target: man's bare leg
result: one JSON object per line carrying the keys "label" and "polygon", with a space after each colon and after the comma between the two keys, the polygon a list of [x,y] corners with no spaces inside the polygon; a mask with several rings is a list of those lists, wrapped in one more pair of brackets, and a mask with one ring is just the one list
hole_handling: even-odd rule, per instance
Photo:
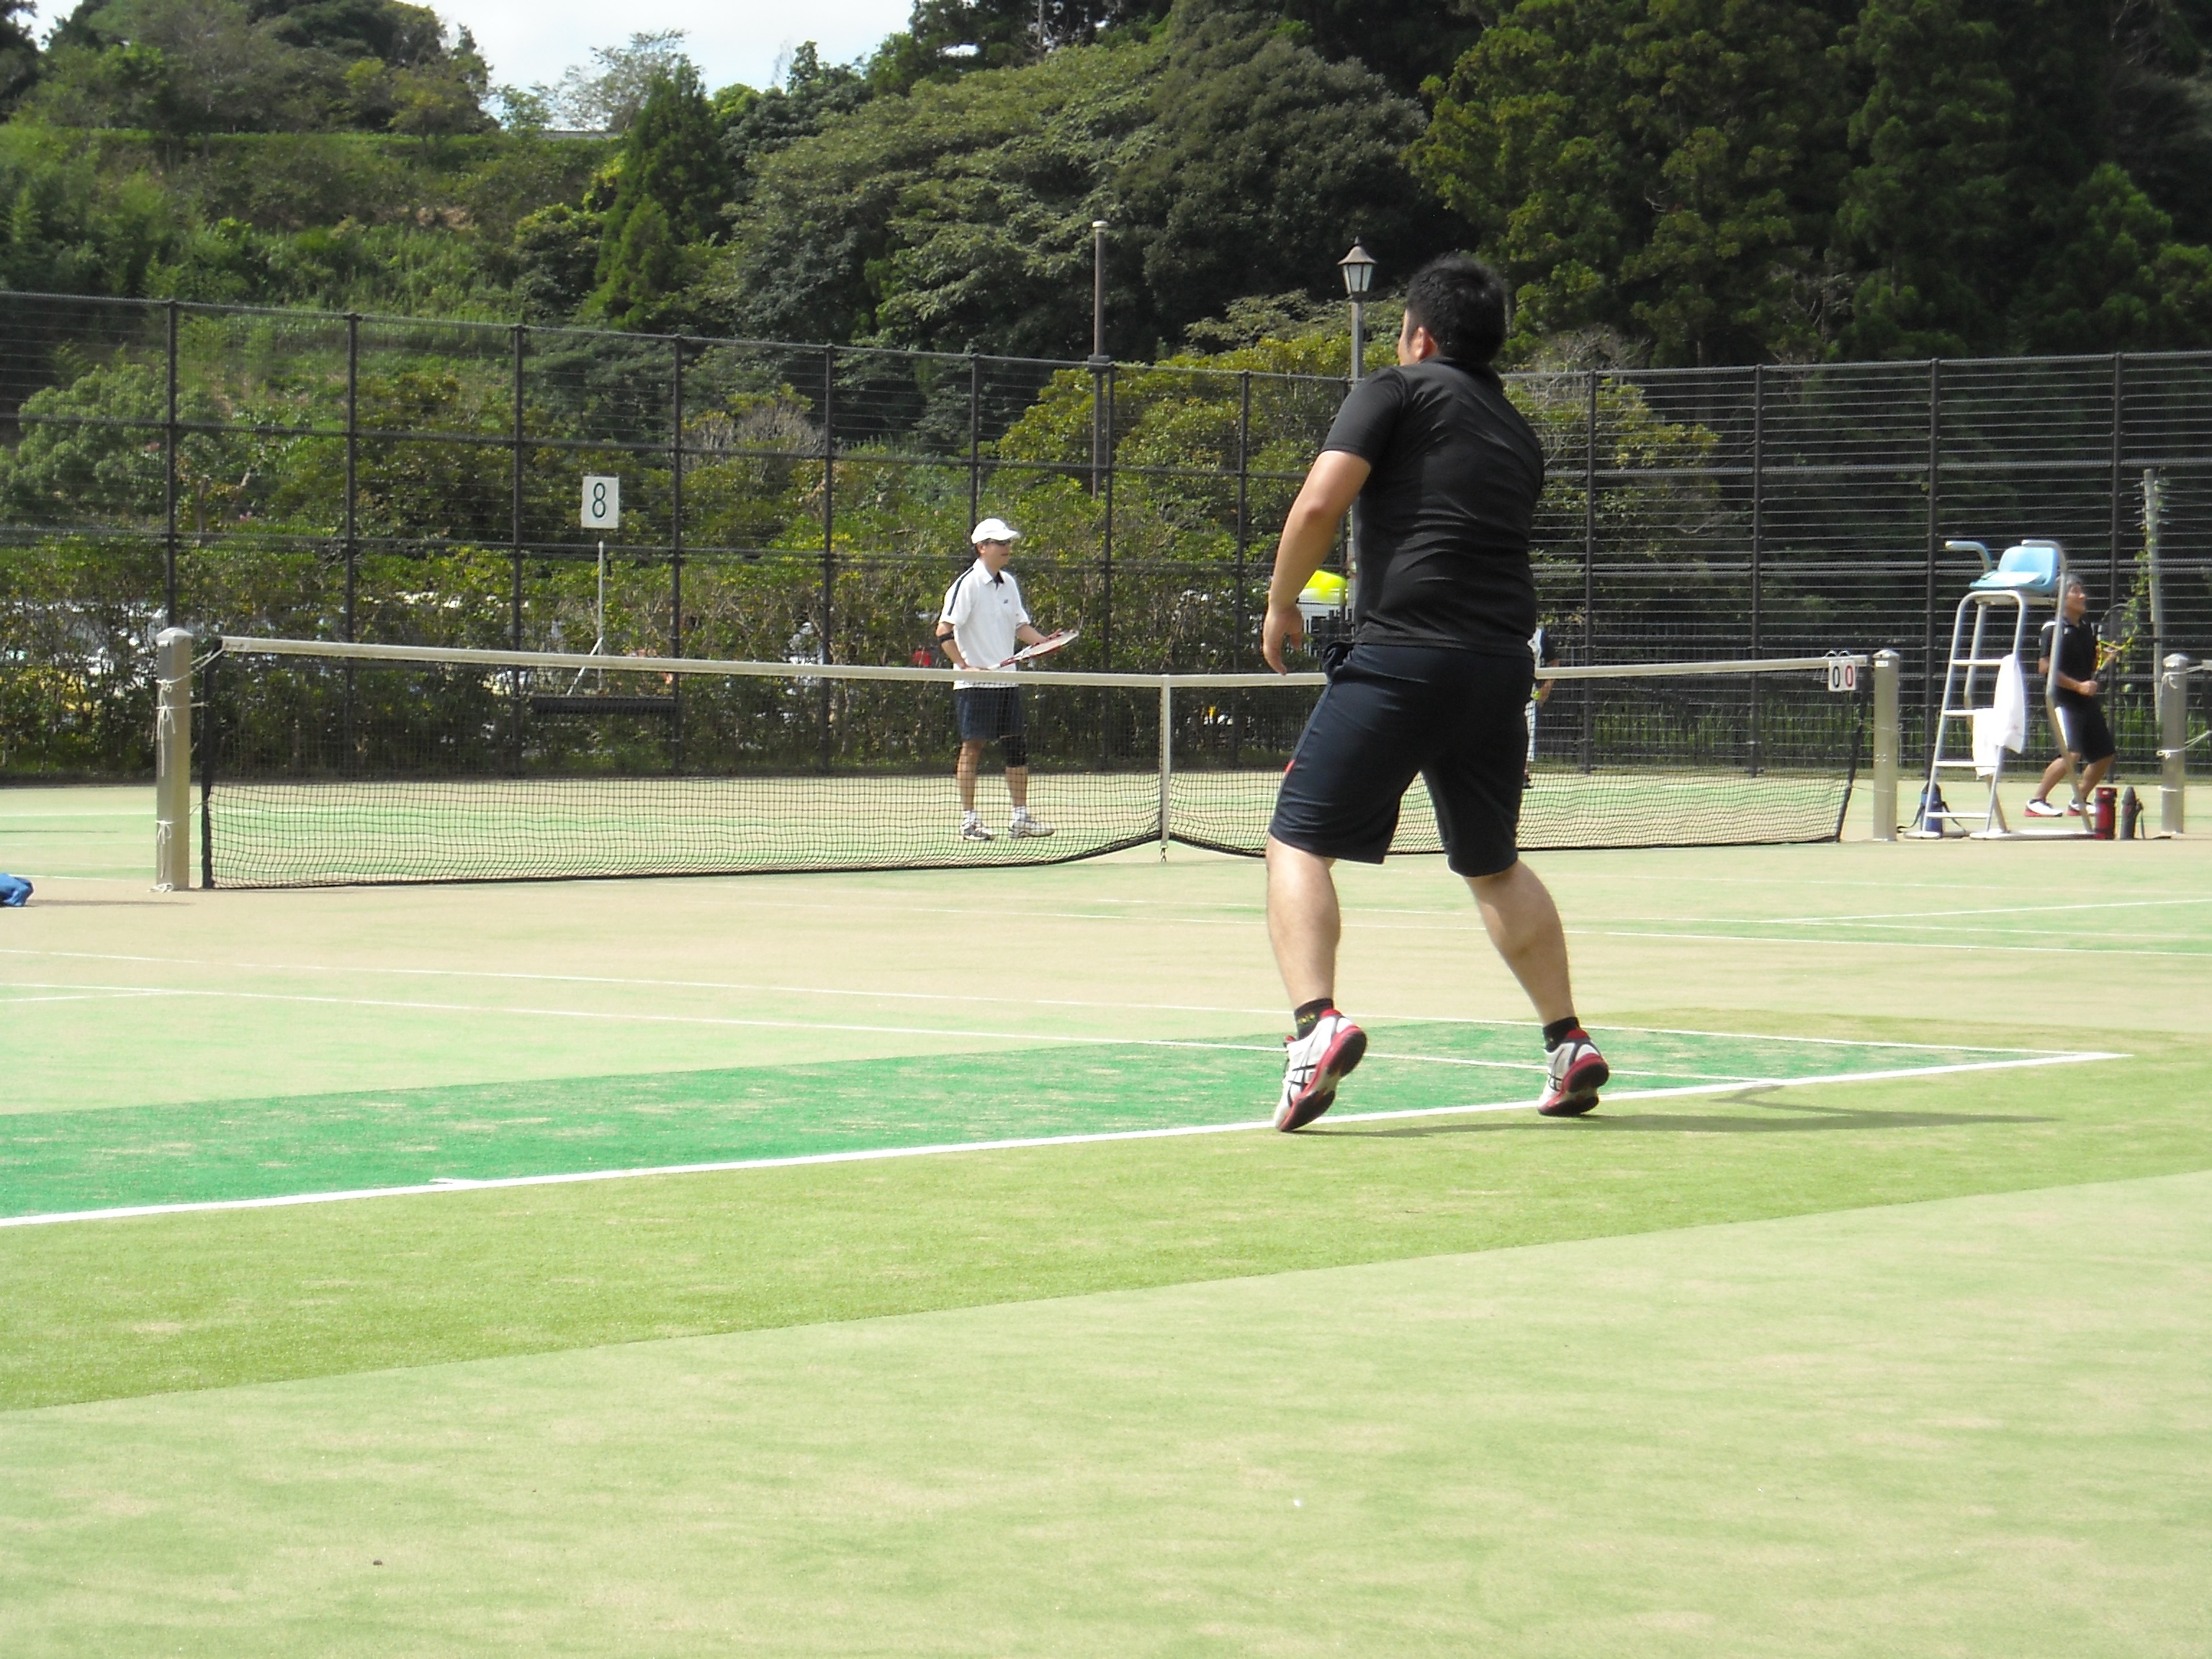
{"label": "man's bare leg", "polygon": [[963,741],[955,769],[963,812],[973,812],[975,809],[977,775],[984,744],[981,741]]}
{"label": "man's bare leg", "polygon": [[2051,793],[2070,775],[2074,764],[2074,756],[2069,752],[2062,754],[2049,765],[2039,783],[2033,799],[2047,799]]}
{"label": "man's bare leg", "polygon": [[1540,1021],[1547,1025],[1569,1017],[1573,1011],[1568,952],[1559,917],[1548,890],[1526,863],[1517,861],[1505,871],[1492,876],[1467,878],[1490,939],[1528,996]]}
{"label": "man's bare leg", "polygon": [[[1005,777],[1012,808],[1017,811],[1026,811],[1028,798],[1028,769],[1026,766],[1011,767],[1006,768]],[[972,781],[970,793],[972,797]]]}
{"label": "man's bare leg", "polygon": [[1292,1008],[1333,998],[1334,969],[1341,929],[1340,913],[1329,860],[1287,846],[1270,836],[1267,842],[1268,933]]}

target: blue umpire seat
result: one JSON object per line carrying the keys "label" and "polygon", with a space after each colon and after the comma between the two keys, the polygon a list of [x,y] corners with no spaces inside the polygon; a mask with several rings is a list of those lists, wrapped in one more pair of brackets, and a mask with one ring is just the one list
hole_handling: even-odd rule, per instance
{"label": "blue umpire seat", "polygon": [[1947,547],[1958,550],[1970,546],[1981,555],[1985,573],[1969,586],[1972,592],[2015,592],[2055,601],[2064,565],[2061,544],[2050,540],[2029,539],[2006,549],[1994,568],[1990,568],[1987,549],[1978,543],[1948,543]]}

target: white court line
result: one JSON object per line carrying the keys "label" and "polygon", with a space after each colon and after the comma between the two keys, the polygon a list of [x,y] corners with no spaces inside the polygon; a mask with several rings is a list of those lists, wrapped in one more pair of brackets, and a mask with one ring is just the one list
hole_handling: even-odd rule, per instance
{"label": "white court line", "polygon": [[[1011,1006],[1243,1015],[1272,1019],[1282,1018],[1282,1008],[1062,999],[1019,999],[963,992],[878,991],[740,981],[683,980],[431,968],[252,963],[0,947],[0,956],[21,956],[287,973],[319,973],[467,978],[506,981],[689,989],[885,1000],[986,1003]],[[2031,1054],[2068,1052],[2021,1047],[1727,1032],[1687,1028],[1658,1028],[1603,1022],[1601,1030],[1840,1047],[1893,1048],[1911,1051]],[[1454,1015],[1363,1011],[1360,1018],[1379,1021],[1455,1024],[1534,1030],[1540,1022]],[[813,1029],[812,1022],[787,1022],[787,1029]],[[1627,934],[1634,938],[1674,936]],[[325,999],[343,1005],[347,999]]]}
{"label": "white court line", "polygon": [[[162,988],[102,988],[90,990],[73,990],[68,994],[24,997],[0,996],[0,1008],[12,1008],[26,1005],[83,1000],[106,1000],[165,996],[172,994]],[[22,982],[34,988],[44,988],[33,982]],[[7,984],[0,984],[0,992],[10,988]]]}
{"label": "white court line", "polygon": [[1905,924],[1922,921],[1983,915],[2024,916],[2087,911],[2115,910],[2141,908],[2168,908],[2212,903],[2212,897],[2199,896],[2137,901],[2090,902],[2053,905],[2020,905],[1915,913],[1887,912],[1853,915],[1816,915],[1776,918],[1746,918],[1760,925],[1779,926],[1831,922],[1886,922]]}
{"label": "white court line", "polygon": [[2017,945],[1892,939],[1859,939],[1843,938],[1777,939],[1769,937],[1664,932],[1567,928],[1568,936],[1776,945],[1825,950],[1847,946],[1881,951],[1923,950],[1998,953],[2071,955],[2099,958],[2128,956],[2212,963],[2212,951],[2166,951],[2125,946],[2109,950],[2086,950],[2074,947]]}
{"label": "white court line", "polygon": [[[1096,1144],[1273,1129],[1267,1120],[1231,1123],[933,1145],[641,1168],[474,1180],[450,1177],[409,1186],[0,1217],[0,1228],[202,1212],[284,1207],[350,1200],[894,1159],[917,1157]],[[2127,1059],[2125,1054],[2071,1052],[2025,1059],[1841,1073],[1801,1079],[1751,1079],[1670,1088],[1608,1091],[1612,1102],[1679,1098],[1728,1093],[1747,1088],[1791,1088]],[[1334,1115],[1332,1124],[1534,1109],[1535,1101]]]}

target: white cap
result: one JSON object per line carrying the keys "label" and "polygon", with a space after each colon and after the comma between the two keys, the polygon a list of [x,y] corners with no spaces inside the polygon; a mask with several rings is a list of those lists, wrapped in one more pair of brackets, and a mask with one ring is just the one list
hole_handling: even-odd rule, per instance
{"label": "white cap", "polygon": [[987,541],[1010,543],[1019,538],[1020,533],[1000,518],[989,517],[976,524],[971,533],[971,543],[979,544]]}

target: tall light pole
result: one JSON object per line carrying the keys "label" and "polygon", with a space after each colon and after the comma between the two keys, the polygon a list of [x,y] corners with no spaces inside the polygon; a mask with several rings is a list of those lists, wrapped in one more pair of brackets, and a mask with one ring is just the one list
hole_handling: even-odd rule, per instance
{"label": "tall light pole", "polygon": [[1355,383],[1364,377],[1364,304],[1376,263],[1356,235],[1353,246],[1338,264],[1352,309],[1351,380]]}
{"label": "tall light pole", "polygon": [[[1338,264],[1352,309],[1350,379],[1355,385],[1364,377],[1364,304],[1376,263],[1356,234],[1353,246]],[[1350,513],[1347,528],[1345,614],[1347,623],[1354,614],[1359,564],[1359,510],[1356,500]]]}

